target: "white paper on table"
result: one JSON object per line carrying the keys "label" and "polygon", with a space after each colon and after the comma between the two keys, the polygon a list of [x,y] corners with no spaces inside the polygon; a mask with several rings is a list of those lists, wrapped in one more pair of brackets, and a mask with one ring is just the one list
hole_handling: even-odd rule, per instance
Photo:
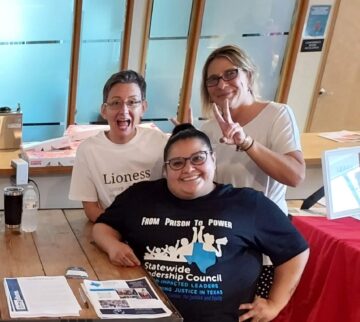
{"label": "white paper on table", "polygon": [[10,317],[50,317],[73,316],[79,316],[79,312],[81,308],[74,295],[64,276],[38,276],[34,277],[4,278],[4,285],[9,307]]}
{"label": "white paper on table", "polygon": [[351,142],[360,142],[360,133],[358,132],[343,130],[342,131],[328,132],[324,132],[317,134],[321,137],[322,137],[338,142],[344,142],[342,143]]}

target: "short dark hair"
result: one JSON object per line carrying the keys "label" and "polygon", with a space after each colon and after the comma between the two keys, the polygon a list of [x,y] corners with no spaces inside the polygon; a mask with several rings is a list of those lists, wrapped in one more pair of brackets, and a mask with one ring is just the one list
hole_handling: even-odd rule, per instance
{"label": "short dark hair", "polygon": [[103,91],[103,103],[107,102],[108,96],[110,91],[113,86],[119,83],[127,84],[134,83],[138,85],[140,89],[141,93],[141,96],[142,100],[146,100],[146,82],[143,76],[132,70],[123,70],[112,75],[107,81],[104,86]]}
{"label": "short dark hair", "polygon": [[167,161],[167,157],[170,149],[172,145],[178,141],[188,139],[195,138],[199,139],[208,147],[210,152],[214,152],[213,151],[210,140],[207,135],[203,132],[199,130],[196,129],[192,124],[188,123],[184,123],[178,125],[174,128],[170,137],[164,149],[164,161]]}

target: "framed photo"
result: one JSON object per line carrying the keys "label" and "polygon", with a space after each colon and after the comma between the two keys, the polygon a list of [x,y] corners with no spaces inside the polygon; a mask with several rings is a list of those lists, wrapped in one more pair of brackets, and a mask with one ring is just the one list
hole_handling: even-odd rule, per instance
{"label": "framed photo", "polygon": [[329,219],[333,219],[350,216],[360,220],[360,146],[343,148],[324,151],[322,158],[322,166],[324,187],[327,212],[327,216]]}

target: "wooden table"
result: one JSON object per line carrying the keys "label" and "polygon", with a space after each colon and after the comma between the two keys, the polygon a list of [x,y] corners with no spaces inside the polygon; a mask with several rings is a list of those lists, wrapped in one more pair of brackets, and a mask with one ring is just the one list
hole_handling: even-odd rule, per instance
{"label": "wooden table", "polygon": [[356,146],[360,145],[360,142],[344,143],[335,141],[321,137],[316,133],[301,133],[301,142],[304,159],[306,163],[306,175],[304,183],[303,181],[297,188],[288,187],[286,197],[286,199],[304,199],[323,186],[323,179],[321,163],[321,158],[324,151],[344,147]]}
{"label": "wooden table", "polygon": [[301,143],[303,151],[304,158],[307,166],[312,165],[321,165],[321,158],[323,151],[333,149],[344,147],[359,146],[360,142],[354,142],[348,143],[338,142],[328,139],[319,136],[318,133],[301,133]]}
{"label": "wooden table", "polygon": [[[149,275],[142,267],[132,268],[126,268],[112,265],[105,254],[91,241],[91,231],[92,225],[81,210],[42,210],[39,214],[39,226],[35,233],[25,233],[15,232],[4,228],[3,212],[0,212],[0,278],[45,275],[64,275],[68,267],[75,266],[83,267],[87,272],[90,279],[98,280],[117,279],[133,279]],[[82,308],[79,316],[73,319],[98,319],[92,307],[86,309],[82,302],[78,290],[81,280],[75,279],[68,279],[70,285]],[[175,312],[169,317],[156,319],[156,321],[182,321],[171,304],[157,286],[153,284],[165,303]],[[1,319],[10,319],[4,289],[1,282],[0,291],[0,301]]]}
{"label": "wooden table", "polygon": [[[20,149],[10,149],[8,150],[0,150],[0,176],[10,176],[15,174],[15,169],[11,165],[11,160],[14,159],[20,158]],[[38,175],[61,174],[71,174],[72,166],[53,166],[49,167],[31,167],[29,170],[29,175]]]}

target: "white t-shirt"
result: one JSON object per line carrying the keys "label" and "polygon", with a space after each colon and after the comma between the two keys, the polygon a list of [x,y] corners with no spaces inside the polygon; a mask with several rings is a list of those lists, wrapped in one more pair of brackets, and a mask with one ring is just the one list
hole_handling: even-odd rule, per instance
{"label": "white t-shirt", "polygon": [[100,201],[101,206],[105,209],[112,203],[116,196],[133,184],[140,181],[149,180],[155,180],[162,177],[163,154],[163,150],[168,138],[167,134],[155,129],[144,128],[138,125],[135,137],[125,144],[116,144],[108,139],[103,131],[94,136],[87,139],[79,145],[76,155],[75,163],[73,168],[69,196],[69,199],[73,200],[88,201]]}
{"label": "white t-shirt", "polygon": [[[230,183],[237,187],[250,187],[262,192],[282,209],[287,215],[287,207],[285,198],[286,190],[286,186],[264,173],[248,155],[246,152],[235,151],[234,145],[228,145],[219,143],[219,139],[223,136],[217,121],[214,119],[205,123],[201,128],[209,137],[216,153],[217,164],[216,181],[220,183]],[[299,132],[294,115],[290,107],[286,105],[273,102],[270,102],[254,119],[243,127],[245,132],[258,142],[273,151],[281,154],[285,154],[296,150],[301,151],[301,146]]]}

